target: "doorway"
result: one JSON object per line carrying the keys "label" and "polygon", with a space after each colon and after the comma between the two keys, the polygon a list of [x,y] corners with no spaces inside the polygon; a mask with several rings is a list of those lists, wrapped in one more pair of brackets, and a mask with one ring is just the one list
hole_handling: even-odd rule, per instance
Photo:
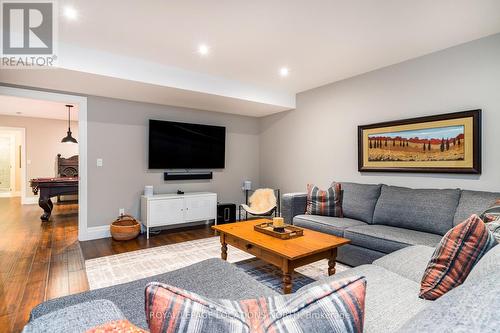
{"label": "doorway", "polygon": [[[77,126],[79,131],[78,150],[79,179],[78,184],[78,196],[79,200],[78,211],[78,237],[80,241],[98,238],[102,234],[102,230],[90,230],[87,226],[87,98],[83,96],[79,96],[68,94],[34,90],[30,89],[4,86],[0,85],[0,95],[12,96],[47,101],[60,102],[66,104],[78,105],[79,109],[79,117]],[[26,186],[22,186],[22,191],[25,196],[27,186]],[[27,185],[28,181],[26,176],[23,181]],[[25,164],[29,164],[30,160],[25,160]]]}
{"label": "doorway", "polygon": [[22,177],[22,165],[21,161],[22,151],[22,133],[21,129],[11,128],[4,128],[0,127],[0,197],[16,197],[21,195]]}

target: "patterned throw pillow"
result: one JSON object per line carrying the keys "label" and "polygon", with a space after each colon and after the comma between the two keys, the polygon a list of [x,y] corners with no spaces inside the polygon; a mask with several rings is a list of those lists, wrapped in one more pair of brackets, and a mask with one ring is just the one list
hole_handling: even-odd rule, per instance
{"label": "patterned throw pillow", "polygon": [[319,189],[317,186],[309,184],[307,186],[307,195],[306,214],[313,215],[317,215],[337,217],[343,217],[342,204],[342,191],[340,183],[333,183],[329,189],[325,191]]}
{"label": "patterned throw pillow", "polygon": [[146,313],[148,323],[151,333],[184,332],[196,333],[207,332],[273,332],[277,333],[294,332],[362,332],[364,321],[364,306],[366,286],[366,281],[364,277],[358,277],[325,284],[309,288],[290,297],[279,296],[237,301],[223,300],[210,300],[196,294],[164,284],[153,282],[146,287]]}
{"label": "patterned throw pillow", "polygon": [[421,282],[420,294],[420,298],[431,300],[435,300],[449,291],[463,283],[474,266],[479,261],[483,255],[496,245],[497,243],[491,232],[487,229],[485,224],[477,215],[473,215],[465,221],[459,224],[445,234],[436,249],[426,269]]}
{"label": "patterned throw pillow", "polygon": [[493,206],[492,206],[485,211],[480,215],[480,217],[486,224],[488,228],[493,234],[497,241],[500,242],[500,199],[498,199]]}
{"label": "patterned throw pillow", "polygon": [[91,329],[86,331],[86,333],[148,333],[148,332],[135,326],[127,320],[118,320],[107,323]]}

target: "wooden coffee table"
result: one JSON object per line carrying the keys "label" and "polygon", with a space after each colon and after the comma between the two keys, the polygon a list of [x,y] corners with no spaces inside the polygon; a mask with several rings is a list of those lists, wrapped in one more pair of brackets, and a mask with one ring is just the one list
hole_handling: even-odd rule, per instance
{"label": "wooden coffee table", "polygon": [[283,278],[283,290],[286,295],[292,291],[292,273],[295,268],[315,262],[322,259],[328,259],[328,274],[331,275],[335,274],[335,268],[337,252],[337,248],[343,245],[350,243],[350,240],[343,238],[303,228],[304,230],[304,235],[293,239],[283,240],[258,232],[254,230],[254,225],[268,221],[263,219],[212,226],[212,228],[220,233],[221,251],[221,259],[227,260],[227,246],[228,244],[253,255],[268,263],[275,265],[282,270]]}

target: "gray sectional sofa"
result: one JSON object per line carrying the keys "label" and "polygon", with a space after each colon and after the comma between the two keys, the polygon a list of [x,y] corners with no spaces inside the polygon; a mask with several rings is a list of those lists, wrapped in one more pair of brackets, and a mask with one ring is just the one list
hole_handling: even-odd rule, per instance
{"label": "gray sectional sofa", "polygon": [[500,197],[500,193],[472,191],[456,189],[413,189],[380,184],[376,185],[351,183],[342,183],[344,218],[309,215],[304,215],[306,204],[306,194],[301,192],[283,195],[282,214],[286,222],[299,226],[351,239],[352,243],[339,249],[338,261],[353,266],[371,263],[375,260],[395,251],[413,245],[436,246],[444,234],[450,229],[467,218],[474,213],[479,214],[492,205]]}
{"label": "gray sectional sofa", "polygon": [[[365,276],[367,281],[365,308],[365,333],[416,332],[442,333],[451,332],[498,332],[500,322],[500,245],[496,246],[485,255],[474,268],[464,283],[435,301],[422,300],[418,297],[421,277],[434,250],[432,247],[419,245],[404,248],[378,259],[372,264],[358,266],[304,287],[300,290],[328,281],[357,276]],[[25,328],[25,333],[52,332],[83,332],[88,328],[113,320],[126,319],[143,328],[147,328],[144,310],[144,286],[151,281],[159,281],[177,286],[211,298],[242,299],[279,295],[233,265],[219,259],[209,259],[182,269],[156,276],[120,285],[82,293],[45,302],[33,309],[30,322]]]}
{"label": "gray sectional sofa", "polygon": [[[302,215],[305,208],[305,196],[297,194],[286,195],[284,199],[284,212],[288,221],[292,221],[296,224],[353,239],[353,244],[342,251],[341,260],[356,267],[339,273],[304,287],[299,291],[327,281],[356,276],[365,276],[367,280],[365,312],[365,333],[392,332],[498,332],[500,319],[500,244],[496,246],[485,255],[473,269],[464,283],[435,301],[419,299],[420,280],[437,243],[447,230],[473,213],[479,213],[490,205],[500,194],[494,193],[453,190],[412,190],[382,185],[367,185],[344,183],[344,207],[346,218],[341,219]],[[235,266],[219,259],[210,259],[175,271],[115,286],[86,292],[44,302],[33,309],[25,332],[83,332],[87,328],[112,320],[126,318],[140,327],[147,328],[144,310],[144,286],[151,281],[159,281],[192,291],[211,298],[242,299],[278,295],[274,292]]]}

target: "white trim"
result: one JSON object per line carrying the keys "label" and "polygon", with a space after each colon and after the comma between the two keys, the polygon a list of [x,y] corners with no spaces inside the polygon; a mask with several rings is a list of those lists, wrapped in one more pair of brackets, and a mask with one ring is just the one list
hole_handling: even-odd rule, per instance
{"label": "white trim", "polygon": [[0,198],[6,198],[15,197],[19,197],[20,195],[20,191],[14,191],[12,192],[1,192],[0,194]]}
{"label": "white trim", "polygon": [[90,227],[86,229],[86,233],[84,235],[80,234],[79,235],[79,241],[84,241],[111,237],[110,230],[110,225],[106,225],[104,226]]}
{"label": "white trim", "polygon": [[[93,239],[88,235],[99,235],[103,233],[89,231],[87,227],[87,212],[88,206],[87,179],[88,175],[87,168],[87,97],[78,96],[69,94],[56,93],[27,89],[0,86],[0,95],[4,95],[44,100],[66,103],[75,104],[79,104],[79,175],[80,179],[79,184],[79,219],[78,226],[79,234],[78,236],[79,240],[84,240]],[[21,191],[25,191],[26,187],[25,185]],[[24,202],[31,200],[26,198]]]}
{"label": "white trim", "polygon": [[87,161],[87,109],[87,98],[80,97],[79,110],[79,180],[79,192],[78,196],[79,204],[79,222],[78,226],[79,234],[79,240],[94,239],[88,237],[89,232],[88,227],[88,204],[87,197],[88,193],[87,182],[88,178]]}

